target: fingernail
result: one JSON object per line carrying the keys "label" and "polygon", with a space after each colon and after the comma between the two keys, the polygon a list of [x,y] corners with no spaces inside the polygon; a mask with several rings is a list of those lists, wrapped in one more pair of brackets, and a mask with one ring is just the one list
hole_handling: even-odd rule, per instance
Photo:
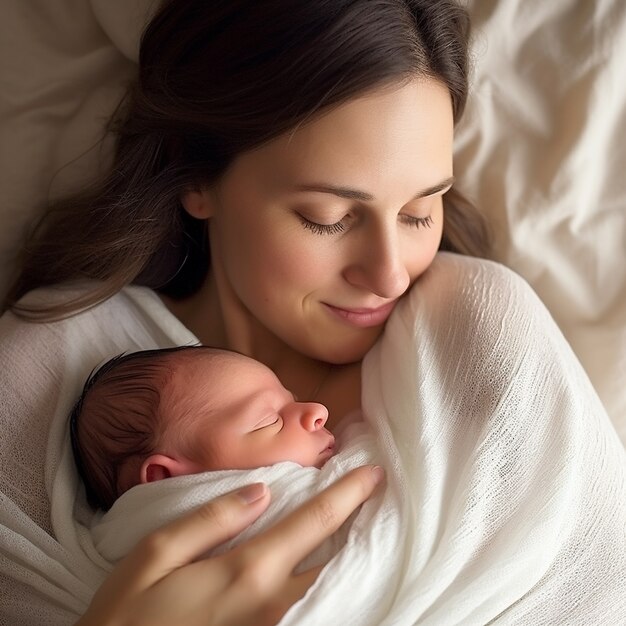
{"label": "fingernail", "polygon": [[264,497],[267,491],[267,485],[263,483],[254,483],[243,488],[237,491],[237,495],[247,504],[251,504],[259,500]]}
{"label": "fingernail", "polygon": [[385,474],[384,469],[380,466],[373,466],[372,468],[372,472],[374,476],[374,479],[376,483],[377,484],[383,481]]}

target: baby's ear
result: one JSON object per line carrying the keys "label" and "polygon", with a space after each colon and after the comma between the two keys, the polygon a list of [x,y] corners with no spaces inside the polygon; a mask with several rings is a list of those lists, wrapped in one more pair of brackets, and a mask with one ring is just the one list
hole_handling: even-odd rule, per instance
{"label": "baby's ear", "polygon": [[202,470],[195,463],[184,458],[177,458],[162,454],[157,453],[150,456],[143,461],[140,471],[140,482],[143,484],[160,480],[172,477],[197,473]]}
{"label": "baby's ear", "polygon": [[193,217],[199,219],[207,219],[213,217],[214,213],[214,196],[213,191],[205,187],[205,188],[186,189],[181,196],[180,200],[185,210]]}

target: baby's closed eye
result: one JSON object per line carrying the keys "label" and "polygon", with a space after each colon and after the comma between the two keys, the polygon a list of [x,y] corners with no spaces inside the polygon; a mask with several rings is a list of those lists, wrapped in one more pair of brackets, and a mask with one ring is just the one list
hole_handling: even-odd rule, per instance
{"label": "baby's closed eye", "polygon": [[281,418],[278,414],[274,414],[264,418],[256,424],[252,430],[255,431],[272,426],[278,423]]}

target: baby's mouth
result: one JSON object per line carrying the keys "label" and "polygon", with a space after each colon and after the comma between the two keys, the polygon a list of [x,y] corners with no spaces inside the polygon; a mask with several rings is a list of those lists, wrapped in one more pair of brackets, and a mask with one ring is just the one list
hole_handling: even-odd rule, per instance
{"label": "baby's mouth", "polygon": [[326,447],[322,452],[322,454],[328,455],[328,459],[329,458],[335,454],[335,443],[334,438]]}
{"label": "baby's mouth", "polygon": [[335,446],[334,436],[329,443],[318,455],[320,459],[316,466],[320,470],[328,460],[333,457],[336,451]]}

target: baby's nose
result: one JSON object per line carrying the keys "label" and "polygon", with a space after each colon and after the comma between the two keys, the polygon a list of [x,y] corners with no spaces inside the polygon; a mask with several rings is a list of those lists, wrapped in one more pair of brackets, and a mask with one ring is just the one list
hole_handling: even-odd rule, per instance
{"label": "baby's nose", "polygon": [[322,429],[327,421],[328,417],[328,411],[326,407],[320,403],[309,402],[305,403],[300,403],[301,409],[301,424],[307,431],[312,432]]}

